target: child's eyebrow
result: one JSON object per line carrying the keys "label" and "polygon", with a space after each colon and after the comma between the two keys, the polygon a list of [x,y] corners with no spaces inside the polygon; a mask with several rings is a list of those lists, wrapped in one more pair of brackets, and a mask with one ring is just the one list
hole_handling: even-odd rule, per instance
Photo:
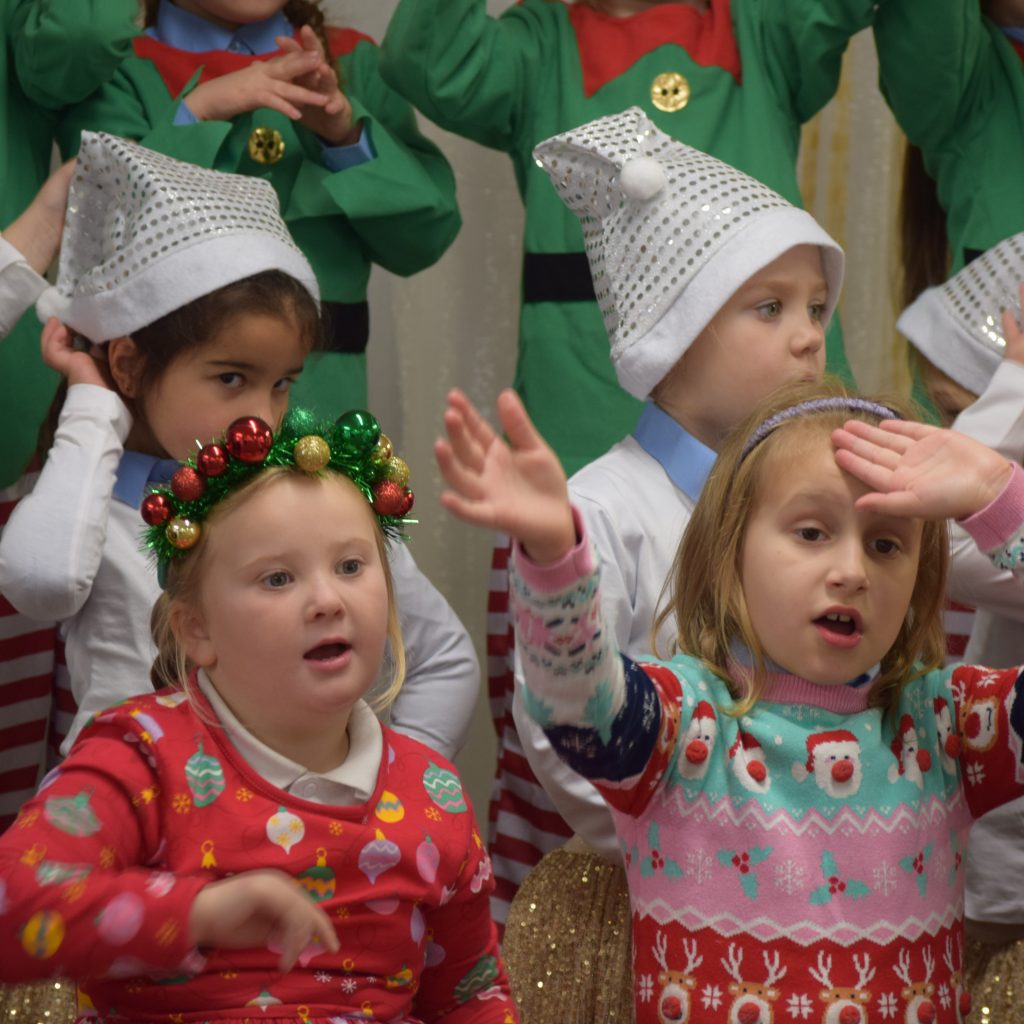
{"label": "child's eyebrow", "polygon": [[[256,364],[240,359],[209,359],[206,364],[212,368],[233,369],[251,371],[262,368]],[[297,374],[301,372],[304,367],[302,363],[286,370],[286,374]]]}

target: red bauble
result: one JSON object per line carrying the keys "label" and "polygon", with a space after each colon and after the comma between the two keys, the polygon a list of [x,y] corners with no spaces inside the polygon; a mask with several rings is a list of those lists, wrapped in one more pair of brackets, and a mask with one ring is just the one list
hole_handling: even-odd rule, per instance
{"label": "red bauble", "polygon": [[257,417],[244,417],[233,421],[227,430],[224,442],[224,446],[231,456],[243,462],[252,464],[262,462],[270,451],[273,436],[270,426]]}
{"label": "red bauble", "polygon": [[197,468],[207,478],[220,476],[226,470],[228,462],[228,453],[225,448],[218,444],[209,444],[202,447],[196,458]]}
{"label": "red bauble", "polygon": [[195,469],[189,466],[182,466],[172,476],[170,482],[171,489],[174,495],[179,501],[188,502],[198,500],[203,494],[205,490],[205,482],[202,475]]}
{"label": "red bauble", "polygon": [[412,490],[407,490],[405,493],[402,505],[397,515],[400,517],[405,517],[412,509],[414,502],[414,494]]}
{"label": "red bauble", "polygon": [[166,496],[162,494],[150,494],[143,501],[141,507],[141,514],[144,521],[151,526],[158,526],[167,522],[171,516],[172,512],[170,504]]}
{"label": "red bauble", "polygon": [[374,496],[373,507],[379,515],[398,516],[405,500],[405,493],[403,487],[392,481],[386,480],[380,482],[374,486],[373,491]]}

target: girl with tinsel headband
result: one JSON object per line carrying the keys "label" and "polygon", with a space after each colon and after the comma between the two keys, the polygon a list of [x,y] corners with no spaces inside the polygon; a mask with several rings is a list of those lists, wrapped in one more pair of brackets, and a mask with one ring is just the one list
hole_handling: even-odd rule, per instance
{"label": "girl with tinsel headband", "polygon": [[[287,232],[272,187],[257,178],[203,170],[110,135],[86,133],[72,184],[57,285],[40,299],[42,309],[56,316],[43,332],[43,357],[69,381],[53,445],[36,488],[15,510],[0,541],[0,590],[18,610],[35,619],[62,623],[75,719],[57,721],[65,752],[89,716],[147,688],[153,653],[148,617],[160,587],[136,546],[137,511],[149,482],[164,480],[173,466],[244,413],[278,424],[287,408],[290,388],[319,339],[318,290],[312,269]],[[390,552],[410,660],[410,684],[394,712],[395,724],[448,755],[458,749],[469,725],[479,684],[473,647],[460,622],[400,544]],[[395,487],[402,489],[406,472],[400,460],[394,464]]]}
{"label": "girl with tinsel headband", "polygon": [[566,763],[595,783],[611,810],[627,867],[632,915],[637,1024],[669,1020],[770,1022],[783,1015],[857,1022],[886,1018],[955,1024],[970,1010],[963,979],[963,859],[972,820],[1024,794],[1022,706],[1024,673],[971,666],[944,667],[941,617],[949,553],[945,518],[956,516],[994,563],[1019,575],[1024,571],[1024,473],[1019,466],[963,435],[908,421],[899,405],[866,401],[829,382],[790,384],[764,401],[725,442],[695,507],[673,567],[671,605],[679,630],[670,661],[620,656],[601,607],[601,578],[582,517],[571,505],[557,458],[536,432],[514,392],[498,398],[505,443],[461,394],[453,392],[445,418],[448,440],[437,443],[447,507],[469,523],[506,530],[517,538],[513,575],[518,650],[523,663],[527,708]]}
{"label": "girl with tinsel headband", "polygon": [[488,907],[490,867],[457,773],[435,750],[381,725],[365,698],[391,658],[385,704],[401,686],[404,661],[385,540],[404,529],[412,499],[401,463],[368,413],[349,413],[333,425],[293,410],[276,434],[258,417],[241,417],[218,442],[207,444],[143,503],[148,542],[167,585],[154,613],[154,638],[176,684],[100,713],[0,843],[0,882],[6,893],[0,951],[0,980],[23,980],[59,972],[76,979],[100,1017],[236,1021],[253,1006],[275,1018],[323,1024],[372,1019],[396,1023],[517,1024]]}

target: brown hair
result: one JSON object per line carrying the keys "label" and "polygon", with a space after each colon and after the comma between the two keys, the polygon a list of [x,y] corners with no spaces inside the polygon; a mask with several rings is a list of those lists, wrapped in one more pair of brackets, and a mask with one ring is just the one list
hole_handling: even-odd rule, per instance
{"label": "brown hair", "polygon": [[925,289],[943,283],[949,275],[950,255],[945,211],[940,204],[936,184],[925,168],[921,150],[908,143],[904,159],[902,192],[899,212],[901,255],[903,278],[903,307],[908,306]]}
{"label": "brown hair", "polygon": [[[793,405],[818,398],[855,397],[839,382],[828,378],[820,384],[799,383],[785,387],[766,400],[728,437],[704,486],[677,553],[670,577],[670,603],[658,614],[655,631],[673,614],[679,627],[676,649],[702,659],[715,674],[729,680],[728,665],[734,640],[743,643],[753,656],[754,674],[747,692],[732,694],[739,701],[727,713],[737,716],[747,713],[758,700],[765,684],[766,660],[763,647],[752,630],[739,577],[746,527],[756,504],[766,461],[773,453],[793,449],[811,435],[824,437],[851,417],[877,423],[872,414],[843,409],[812,412],[781,424],[745,457],[741,454],[748,437],[768,418]],[[881,672],[871,691],[870,704],[893,710],[904,686],[913,678],[942,664],[946,643],[940,615],[945,597],[949,541],[945,521],[925,521],[922,534],[917,578],[905,619],[894,644],[881,660]],[[885,400],[884,404],[906,418],[917,418],[906,402]]]}
{"label": "brown hair", "polygon": [[[199,607],[204,558],[212,530],[216,530],[217,520],[248,499],[283,478],[295,478],[322,483],[329,479],[349,482],[343,474],[331,472],[316,478],[293,467],[277,466],[260,473],[228,496],[214,508],[204,522],[199,541],[186,555],[168,565],[165,587],[154,606],[151,618],[151,631],[157,652],[151,671],[151,680],[155,690],[170,686],[185,692],[194,703],[195,699],[189,684],[193,666],[174,631],[175,609],[180,606]],[[405,678],[405,656],[394,593],[394,583],[387,556],[386,540],[374,516],[376,545],[385,575],[388,605],[387,637],[390,650],[390,678],[385,689],[369,702],[376,713],[392,705]]]}
{"label": "brown hair", "polygon": [[[337,67],[332,55],[330,43],[325,22],[325,16],[317,0],[287,0],[281,12],[293,26],[298,27],[308,24],[313,30],[320,42],[329,64],[338,76]],[[160,0],[143,0],[143,28],[150,28],[156,23]]]}

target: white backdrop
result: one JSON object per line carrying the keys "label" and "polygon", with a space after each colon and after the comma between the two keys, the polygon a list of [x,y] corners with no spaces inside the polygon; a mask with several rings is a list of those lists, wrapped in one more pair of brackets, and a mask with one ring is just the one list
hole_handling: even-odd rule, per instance
{"label": "white backdrop", "polygon": [[[485,604],[491,537],[453,521],[438,505],[440,482],[431,454],[447,390],[456,385],[489,410],[499,389],[511,381],[515,355],[522,212],[508,158],[445,132],[420,118],[425,130],[443,149],[455,170],[464,227],[453,246],[437,265],[411,279],[398,279],[376,267],[371,282],[371,343],[369,349],[371,406],[411,467],[418,520],[412,549],[420,566],[446,596],[469,629],[484,665]],[[870,34],[853,39],[837,99],[805,129],[800,178],[808,207],[849,252],[842,313],[849,357],[862,389],[904,387],[905,375],[892,327],[895,317],[894,226],[902,143],[875,85],[877,74]],[[486,801],[493,772],[494,742],[484,698],[480,700],[472,738],[458,761],[481,822],[486,819]],[[353,26],[381,40],[397,0],[324,0],[330,21]],[[492,14],[509,6],[508,0],[488,0]]]}

